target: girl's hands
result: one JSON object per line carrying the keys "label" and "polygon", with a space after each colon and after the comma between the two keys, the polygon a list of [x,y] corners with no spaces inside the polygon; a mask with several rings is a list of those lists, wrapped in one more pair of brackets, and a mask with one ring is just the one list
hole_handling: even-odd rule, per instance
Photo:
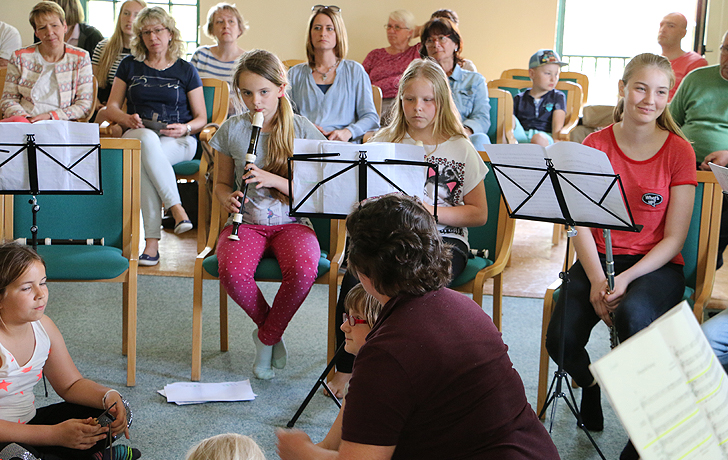
{"label": "girl's hands", "polygon": [[140,117],[138,114],[125,114],[124,116],[118,124],[119,124],[126,129],[134,129],[145,128]]}
{"label": "girl's hands", "polygon": [[115,421],[110,426],[112,435],[123,433],[128,440],[130,438],[127,425],[126,408],[123,403],[123,401],[119,393],[115,392],[110,392],[106,400],[107,407],[110,407],[109,412],[115,417]]}
{"label": "girl's hands", "polygon": [[241,201],[244,195],[242,191],[234,191],[221,203],[227,213],[239,213],[241,208]]}
{"label": "girl's hands", "polygon": [[187,125],[179,123],[174,123],[172,124],[168,124],[166,128],[160,130],[160,134],[169,137],[175,138],[179,138],[187,135]]}
{"label": "girl's hands", "polygon": [[55,425],[56,438],[53,444],[79,450],[85,450],[94,446],[98,441],[106,438],[109,429],[96,424],[93,418],[83,419],[70,419]]}
{"label": "girl's hands", "polygon": [[287,190],[287,179],[270,172],[264,170],[253,164],[247,165],[247,175],[243,177],[244,183],[248,185],[255,184],[256,189],[264,188],[274,188],[280,190]]}
{"label": "girl's hands", "polygon": [[590,301],[596,313],[607,325],[611,327],[611,319],[609,315],[610,310],[605,298],[607,294],[608,287],[606,277],[598,282],[591,283],[590,297]]}

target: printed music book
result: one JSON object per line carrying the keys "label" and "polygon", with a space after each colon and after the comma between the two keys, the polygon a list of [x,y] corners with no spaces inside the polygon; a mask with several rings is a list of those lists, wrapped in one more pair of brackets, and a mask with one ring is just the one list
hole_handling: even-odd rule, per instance
{"label": "printed music book", "polygon": [[728,388],[727,375],[713,352],[688,303],[683,301],[643,330],[624,342],[589,367],[601,386],[643,460],[722,460],[728,458]]}

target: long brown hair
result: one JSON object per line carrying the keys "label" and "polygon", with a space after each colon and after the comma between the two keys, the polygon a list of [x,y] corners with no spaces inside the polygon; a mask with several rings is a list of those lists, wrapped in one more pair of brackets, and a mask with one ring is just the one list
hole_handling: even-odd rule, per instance
{"label": "long brown hair", "polygon": [[[675,76],[668,58],[650,53],[644,53],[636,56],[625,66],[624,72],[621,81],[626,86],[635,73],[645,67],[654,67],[664,72],[669,80],[669,90],[675,85]],[[656,123],[660,129],[669,131],[686,140],[688,140],[672,117],[669,108],[666,106],[661,115],[657,118]],[[616,124],[623,120],[624,110],[624,97],[620,97],[618,103],[615,107],[613,114],[613,119]]]}
{"label": "long brown hair", "polygon": [[[279,99],[278,107],[271,123],[271,130],[268,138],[267,153],[264,165],[262,169],[288,179],[287,159],[293,155],[294,133],[294,113],[290,102],[285,92]],[[240,57],[233,76],[233,87],[237,96],[242,100],[241,90],[239,80],[242,73],[251,72],[264,78],[280,88],[288,85],[287,73],[280,59],[274,54],[264,50],[255,49],[244,53]],[[277,190],[271,189],[271,195],[284,203],[288,203],[288,197]],[[245,116],[249,116],[251,121],[253,113],[249,113]]]}
{"label": "long brown hair", "polygon": [[124,33],[120,19],[126,5],[133,2],[139,4],[143,9],[147,6],[145,0],[127,0],[121,6],[114,31],[105,46],[101,54],[99,61],[99,74],[97,77],[99,88],[106,88],[108,84],[108,75],[112,66],[123,48],[123,35]]}

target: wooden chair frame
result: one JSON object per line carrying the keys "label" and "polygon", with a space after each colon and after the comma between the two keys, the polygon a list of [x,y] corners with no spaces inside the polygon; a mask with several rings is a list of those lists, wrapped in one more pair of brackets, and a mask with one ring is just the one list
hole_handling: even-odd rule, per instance
{"label": "wooden chair frame", "polygon": [[[127,356],[127,386],[134,386],[136,374],[137,296],[137,274],[139,249],[140,207],[140,141],[135,139],[101,139],[101,149],[123,149],[123,230],[122,255],[129,260],[129,267],[124,273],[113,279],[85,280],[57,280],[49,279],[49,281],[96,282],[119,282],[123,284],[122,293],[123,310],[122,315],[122,353]],[[3,195],[2,204],[3,217],[1,238],[5,241],[13,240],[13,195]]]}
{"label": "wooden chair frame", "polygon": [[[192,360],[191,381],[199,381],[201,377],[202,348],[202,331],[203,283],[205,279],[218,279],[207,272],[203,267],[204,260],[213,254],[216,249],[218,237],[228,218],[217,199],[213,197],[211,208],[211,222],[205,246],[196,258],[194,267]],[[327,355],[328,360],[333,358],[336,348],[335,332],[338,277],[339,267],[344,254],[345,234],[345,227],[343,221],[332,219],[330,226],[330,248],[329,252],[330,270],[316,279],[315,284],[327,284],[329,288],[328,315],[328,332]],[[227,351],[229,347],[228,332],[228,313],[227,302],[228,296],[221,283],[219,283],[220,335],[220,351]],[[218,176],[219,161],[214,161],[214,185]],[[272,281],[279,282],[280,280],[259,279],[258,281]],[[216,157],[220,153],[214,151]]]}
{"label": "wooden chair frame", "polygon": [[498,103],[496,127],[497,144],[505,143],[512,144],[517,144],[513,132],[513,99],[510,92],[496,88],[489,88],[489,97],[498,99]]}
{"label": "wooden chair frame", "polygon": [[[586,75],[579,72],[569,71],[562,71],[559,75],[559,80],[562,81],[574,82],[580,85],[582,89],[584,105],[588,99],[589,79]],[[509,69],[502,72],[500,79],[520,79],[515,77],[521,77],[530,80],[528,69]]]}
{"label": "wooden chair frame", "polygon": [[[692,298],[694,302],[693,310],[699,322],[703,322],[704,308],[711,296],[715,277],[722,204],[722,189],[711,171],[697,171],[698,182],[703,184],[703,189],[700,230],[699,234],[696,285]],[[547,288],[544,298],[538,385],[538,395],[536,411],[540,410],[546,400],[548,388],[550,358],[545,346],[548,327],[555,305],[553,297],[554,293],[561,285],[561,280],[557,280]],[[570,266],[574,259],[573,255],[567,255],[565,262],[565,267]]]}

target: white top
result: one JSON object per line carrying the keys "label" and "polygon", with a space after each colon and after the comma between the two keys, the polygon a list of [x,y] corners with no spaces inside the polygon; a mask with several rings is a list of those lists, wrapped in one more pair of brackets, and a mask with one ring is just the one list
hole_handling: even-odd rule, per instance
{"label": "white top", "polygon": [[44,66],[39,76],[31,91],[31,96],[36,103],[30,113],[31,116],[39,115],[48,112],[56,111],[60,109],[60,92],[58,82],[55,71],[55,64],[46,62],[41,56],[40,61]]}
{"label": "white top", "polygon": [[9,60],[13,52],[21,48],[22,46],[22,41],[18,30],[11,25],[0,21],[0,58]]}
{"label": "white top", "polygon": [[33,387],[42,378],[44,365],[49,355],[50,349],[50,338],[39,320],[31,323],[35,338],[35,347],[31,359],[21,367],[12,354],[0,342],[0,354],[2,358],[2,366],[0,366],[0,419],[11,422],[26,423],[32,419],[36,413]]}

